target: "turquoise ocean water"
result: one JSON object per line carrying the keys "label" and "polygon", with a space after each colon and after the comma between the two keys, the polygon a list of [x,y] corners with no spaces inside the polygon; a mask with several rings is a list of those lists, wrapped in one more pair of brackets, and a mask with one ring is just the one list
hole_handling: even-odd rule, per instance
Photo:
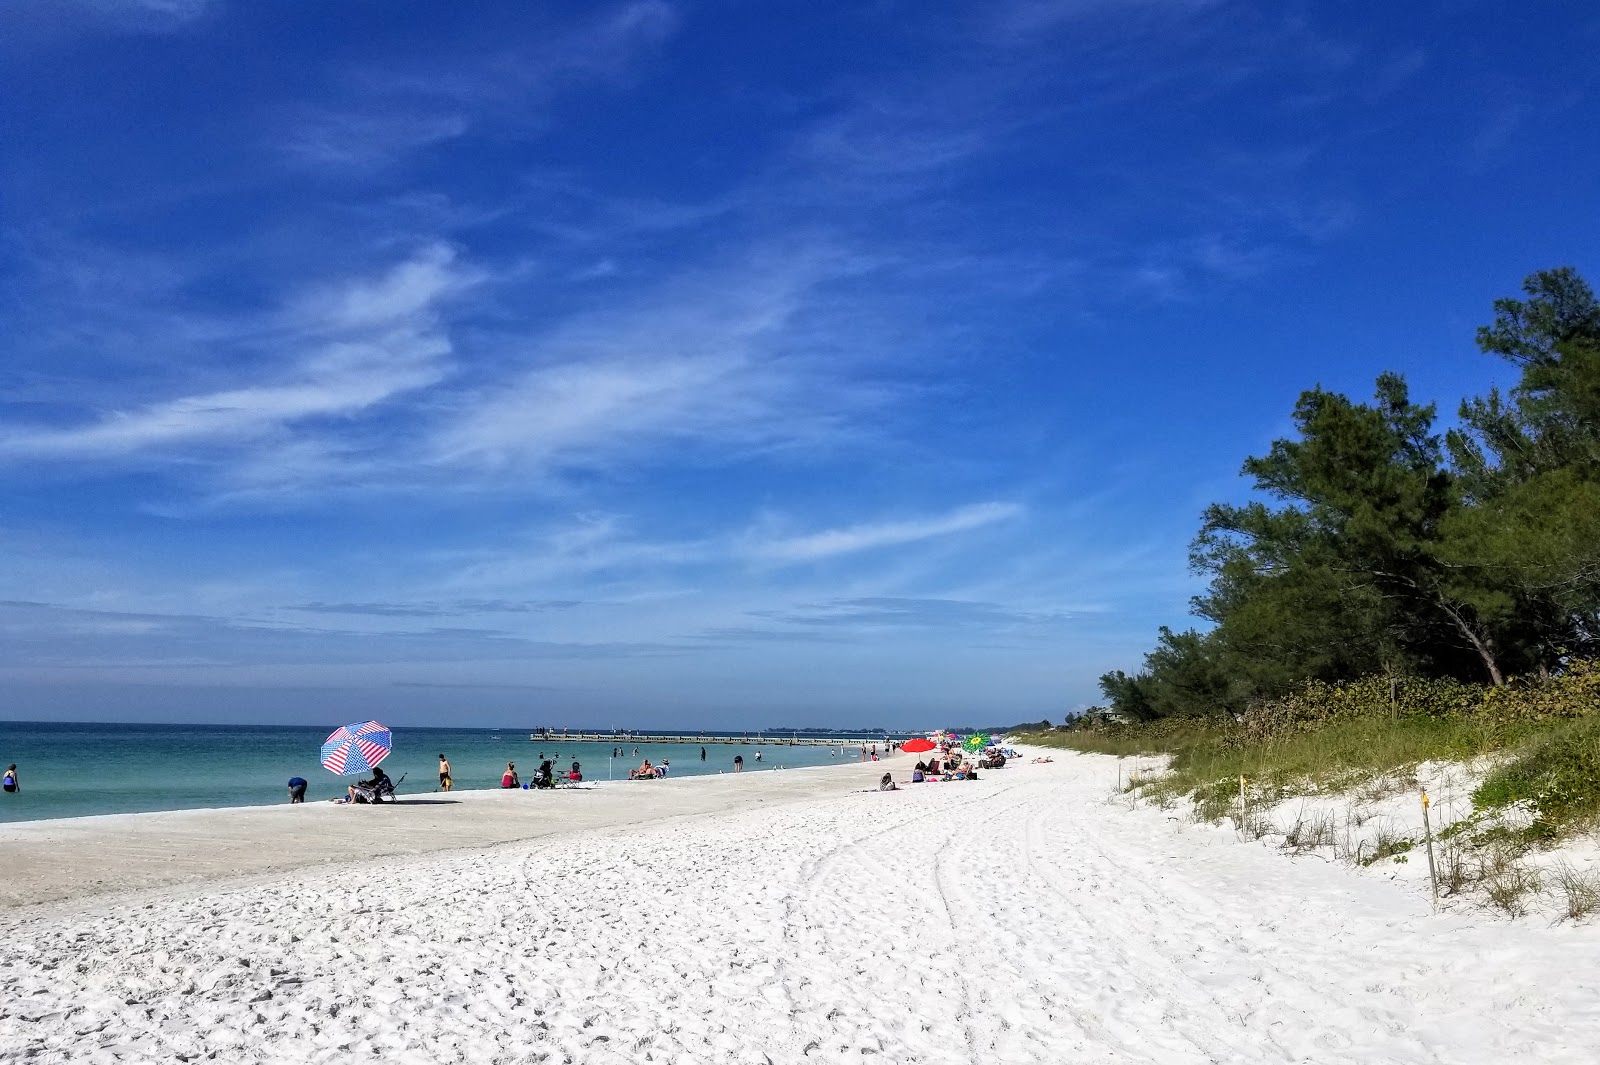
{"label": "turquoise ocean water", "polygon": [[[19,766],[20,793],[0,795],[0,822],[114,813],[285,803],[287,779],[299,775],[309,782],[307,801],[329,800],[344,793],[344,784],[357,777],[337,777],[320,766],[319,748],[332,728],[0,722],[0,769],[13,762]],[[855,748],[780,745],[779,737],[751,735],[749,743],[706,745],[706,761],[700,760],[700,745],[643,744],[627,738],[601,744],[529,739],[528,731],[465,729],[395,728],[393,752],[382,766],[400,784],[400,795],[431,793],[437,785],[437,757],[442,751],[450,757],[456,789],[497,788],[507,761],[514,761],[523,780],[530,780],[543,754],[564,771],[575,758],[589,780],[606,780],[613,747],[625,750],[609,770],[622,781],[641,759],[670,760],[672,777],[730,772],[734,755],[743,755],[746,771],[833,764],[859,757]]]}

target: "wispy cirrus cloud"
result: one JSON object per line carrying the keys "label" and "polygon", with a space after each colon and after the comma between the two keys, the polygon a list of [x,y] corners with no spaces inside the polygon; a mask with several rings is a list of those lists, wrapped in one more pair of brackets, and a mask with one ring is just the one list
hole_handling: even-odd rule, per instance
{"label": "wispy cirrus cloud", "polygon": [[406,664],[420,659],[451,662],[614,658],[682,653],[683,648],[663,642],[565,641],[538,638],[499,629],[438,626],[368,630],[275,623],[252,618],[192,614],[98,610],[27,601],[0,601],[0,673],[23,676],[61,668],[89,670],[166,669],[265,665]]}
{"label": "wispy cirrus cloud", "polygon": [[426,445],[430,464],[486,472],[522,471],[544,476],[567,470],[601,470],[648,455],[655,461],[689,452],[723,461],[737,454],[805,442],[834,448],[864,430],[861,415],[886,403],[884,390],[856,374],[877,357],[865,321],[857,320],[861,349],[841,360],[831,330],[814,331],[827,287],[864,269],[850,257],[803,253],[782,261],[759,255],[738,267],[691,271],[632,302],[566,320],[548,332],[516,341],[511,373],[458,397]]}
{"label": "wispy cirrus cloud", "polygon": [[282,312],[234,325],[231,334],[219,330],[217,345],[256,351],[261,367],[241,365],[240,372],[250,378],[231,387],[170,397],[126,410],[114,410],[63,424],[20,427],[0,433],[0,459],[134,459],[147,452],[214,445],[231,446],[259,440],[309,422],[358,415],[397,396],[435,384],[444,376],[451,345],[439,321],[438,305],[473,279],[456,264],[453,249],[435,244],[377,277],[330,283],[303,294]]}
{"label": "wispy cirrus cloud", "polygon": [[[132,33],[160,33],[180,28],[223,6],[223,0],[20,0],[11,7],[20,9],[22,19],[35,14],[41,23],[47,17],[52,31],[61,33],[75,27],[78,19],[89,26]],[[17,17],[12,11],[7,17]]]}
{"label": "wispy cirrus cloud", "polygon": [[765,615],[770,620],[796,625],[826,627],[852,627],[981,628],[986,630],[1001,626],[1057,624],[1068,619],[1070,614],[1060,611],[1024,611],[992,602],[953,599],[875,596],[843,599],[805,606],[792,611]]}
{"label": "wispy cirrus cloud", "polygon": [[603,9],[575,25],[544,27],[536,43],[510,48],[493,41],[471,64],[440,62],[457,56],[428,56],[404,68],[364,66],[350,70],[342,81],[343,98],[335,103],[322,102],[292,111],[276,138],[292,161],[317,168],[356,171],[393,163],[418,150],[460,138],[490,119],[503,127],[537,129],[543,124],[542,108],[563,92],[593,83],[626,83],[638,61],[671,37],[679,22],[678,10],[665,0],[632,0]]}
{"label": "wispy cirrus cloud", "polygon": [[759,559],[790,563],[808,562],[885,547],[903,545],[948,536],[1019,517],[1024,508],[1014,503],[986,502],[961,507],[943,514],[913,519],[862,524],[796,536],[768,540],[749,545],[749,553]]}
{"label": "wispy cirrus cloud", "polygon": [[995,639],[1021,637],[1048,638],[1072,619],[1073,613],[1057,609],[1027,610],[995,602],[961,599],[900,596],[869,596],[800,603],[784,609],[748,611],[747,616],[757,623],[709,627],[691,638],[715,643],[796,644],[859,642],[862,638],[902,638],[911,634],[924,639],[935,634],[959,638]]}
{"label": "wispy cirrus cloud", "polygon": [[1009,43],[1035,39],[1039,35],[1094,17],[1109,17],[1125,22],[1131,18],[1143,19],[1151,17],[1170,18],[1215,6],[1223,0],[1005,0],[986,6],[992,34]]}
{"label": "wispy cirrus cloud", "polygon": [[314,602],[289,606],[289,610],[319,614],[385,617],[422,617],[455,616],[488,613],[522,614],[574,608],[582,604],[576,600],[515,601],[500,599],[461,599],[448,602],[385,603],[381,602],[343,603]]}

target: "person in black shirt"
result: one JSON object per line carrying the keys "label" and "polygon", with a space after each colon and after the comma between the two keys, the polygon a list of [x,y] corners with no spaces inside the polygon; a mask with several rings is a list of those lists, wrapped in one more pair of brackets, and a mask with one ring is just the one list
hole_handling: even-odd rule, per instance
{"label": "person in black shirt", "polygon": [[355,803],[358,788],[362,790],[366,797],[365,801],[377,801],[379,789],[390,782],[385,772],[378,766],[372,766],[372,780],[360,781],[347,787],[347,801]]}

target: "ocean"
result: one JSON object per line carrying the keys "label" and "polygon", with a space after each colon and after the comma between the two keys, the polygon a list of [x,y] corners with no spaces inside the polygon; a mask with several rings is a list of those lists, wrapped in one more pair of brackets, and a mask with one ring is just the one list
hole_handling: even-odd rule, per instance
{"label": "ocean", "polygon": [[[307,801],[326,801],[344,794],[345,784],[359,777],[338,777],[320,766],[319,749],[332,727],[0,722],[0,768],[17,763],[20,792],[0,795],[0,822],[118,813],[286,803],[288,778],[299,775],[309,782]],[[523,781],[530,780],[542,757],[553,757],[560,771],[578,759],[588,780],[625,779],[642,758],[671,762],[671,777],[730,772],[735,755],[743,755],[745,772],[830,764],[859,757],[855,747],[782,746],[781,739],[807,733],[749,734],[749,743],[706,745],[706,761],[700,761],[700,745],[647,744],[620,737],[615,743],[582,743],[548,739],[531,740],[528,730],[395,728],[393,753],[381,764],[399,784],[400,796],[433,792],[437,785],[437,755],[449,756],[456,789],[498,788],[506,763],[513,760]],[[703,733],[737,738],[739,733]],[[618,746],[624,757],[609,759]]]}

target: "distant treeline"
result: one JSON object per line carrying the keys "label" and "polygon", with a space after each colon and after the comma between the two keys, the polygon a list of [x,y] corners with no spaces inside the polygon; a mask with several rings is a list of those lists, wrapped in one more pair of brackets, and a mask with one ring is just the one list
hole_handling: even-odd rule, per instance
{"label": "distant treeline", "polygon": [[960,735],[968,735],[979,733],[1004,736],[1009,734],[1023,732],[1044,731],[1053,728],[1049,721],[1045,719],[1036,721],[1000,726],[984,726],[980,727],[966,726],[953,727],[943,730]]}
{"label": "distant treeline", "polygon": [[1515,388],[1462,401],[1457,429],[1435,432],[1435,407],[1412,404],[1403,377],[1385,372],[1368,404],[1319,388],[1302,393],[1293,413],[1295,434],[1243,463],[1260,499],[1243,505],[1208,506],[1190,550],[1191,568],[1209,577],[1209,587],[1191,606],[1207,626],[1175,632],[1164,626],[1138,673],[1108,672],[1099,679],[1111,715],[1125,722],[1236,713],[1314,682],[1340,683],[1373,676],[1451,679],[1498,687],[1515,675],[1549,676],[1571,659],[1600,657],[1600,303],[1576,271],[1566,268],[1534,274],[1524,282],[1525,299],[1496,300],[1493,323],[1478,329],[1477,346],[1521,369]]}

